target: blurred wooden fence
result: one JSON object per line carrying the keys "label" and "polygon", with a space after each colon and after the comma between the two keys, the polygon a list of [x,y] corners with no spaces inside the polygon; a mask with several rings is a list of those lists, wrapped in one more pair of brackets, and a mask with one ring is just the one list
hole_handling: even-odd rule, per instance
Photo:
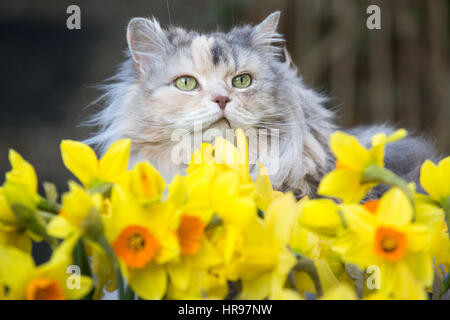
{"label": "blurred wooden fence", "polygon": [[[288,48],[306,82],[332,98],[331,106],[339,111],[339,123],[344,126],[382,122],[386,122],[428,133],[435,138],[441,151],[446,153],[450,152],[450,83],[449,46],[450,34],[449,13],[450,1],[445,0],[289,0],[259,0],[247,2],[243,15],[242,20],[259,21],[272,10],[282,9],[281,31],[286,35]],[[368,30],[366,26],[366,8],[371,4],[377,4],[381,9],[381,30]]]}

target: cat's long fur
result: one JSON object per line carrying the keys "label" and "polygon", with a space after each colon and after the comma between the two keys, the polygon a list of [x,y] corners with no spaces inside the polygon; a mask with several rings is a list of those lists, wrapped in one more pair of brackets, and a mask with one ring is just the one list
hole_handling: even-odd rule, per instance
{"label": "cat's long fur", "polygon": [[[226,33],[201,34],[177,28],[162,29],[155,19],[134,18],[129,24],[127,34],[129,48],[126,60],[108,85],[104,86],[105,93],[102,98],[107,106],[92,119],[91,123],[100,127],[99,132],[87,141],[103,150],[112,142],[121,138],[130,138],[132,142],[132,160],[149,159],[169,180],[174,173],[184,171],[185,165],[174,165],[171,159],[171,151],[175,145],[171,138],[172,131],[182,129],[193,135],[195,120],[202,121],[203,125],[219,129],[230,127],[279,129],[279,169],[270,177],[276,189],[293,190],[298,196],[313,195],[321,177],[334,166],[334,160],[328,150],[328,137],[336,128],[333,119],[333,113],[324,107],[325,98],[304,85],[288,54],[281,50],[282,37],[276,30],[280,14],[276,11],[255,27],[249,26],[237,27]],[[420,138],[408,138],[389,146],[386,156],[386,165],[412,182],[417,179],[419,165],[428,157],[433,157],[433,148]],[[173,86],[173,80],[186,74],[197,76],[201,86],[196,92],[188,93],[182,92]],[[248,71],[254,78],[252,85],[246,90],[236,90],[229,85],[229,80],[233,75]],[[367,145],[369,137],[378,132],[392,132],[392,128],[385,126],[366,127],[352,130]],[[232,100],[225,109],[227,120],[221,120],[218,106],[209,98],[215,94],[227,94]],[[263,163],[270,168],[273,158]]]}

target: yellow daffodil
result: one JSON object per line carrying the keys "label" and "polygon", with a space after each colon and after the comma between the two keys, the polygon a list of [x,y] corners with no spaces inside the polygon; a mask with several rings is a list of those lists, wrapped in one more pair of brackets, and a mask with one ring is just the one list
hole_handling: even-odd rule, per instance
{"label": "yellow daffodil", "polygon": [[42,237],[29,229],[30,225],[26,225],[18,219],[11,206],[23,206],[27,210],[32,210],[29,212],[34,213],[41,199],[37,192],[38,188],[37,176],[33,166],[26,161],[14,150],[10,150],[9,154],[9,158],[12,168],[6,175],[5,183],[0,189],[0,244],[11,245],[29,252],[31,251],[31,240],[40,241]]}
{"label": "yellow daffodil", "polygon": [[223,248],[225,263],[229,262],[235,249],[239,234],[244,230],[257,215],[257,210],[256,205],[253,199],[253,194],[247,194],[243,192],[236,172],[229,171],[219,175],[212,187],[212,199],[213,207],[223,222],[225,229],[224,247]]}
{"label": "yellow daffodil", "polygon": [[422,186],[427,192],[431,198],[438,202],[443,206],[449,201],[450,193],[450,156],[440,161],[437,166],[432,162],[430,160],[426,160],[422,166],[421,170],[420,181]]}
{"label": "yellow daffodil", "polygon": [[248,226],[244,232],[244,237],[242,242],[237,249],[236,256],[230,268],[230,273],[232,277],[239,278],[242,284],[242,291],[240,297],[243,299],[253,299],[274,298],[280,297],[285,286],[286,279],[288,274],[296,263],[296,259],[292,251],[287,247],[290,239],[294,220],[296,216],[295,198],[289,193],[278,197],[271,203],[265,215],[264,219],[258,217]]}
{"label": "yellow daffodil", "polygon": [[213,216],[213,212],[211,208],[199,206],[189,197],[184,178],[176,176],[169,186],[169,195],[165,203],[172,208],[168,209],[174,217],[174,222],[175,232],[178,239],[180,250],[180,255],[172,261],[167,264],[167,270],[170,278],[171,284],[170,292],[175,296],[183,295],[191,298],[195,295],[199,297],[206,293],[206,288],[199,283],[191,280],[194,278],[201,278],[206,281],[205,286],[210,287],[213,282],[205,280],[211,279],[208,275],[208,269],[213,266],[221,263],[221,257],[211,244],[206,236],[206,228]]}
{"label": "yellow daffodil", "polygon": [[217,213],[225,226],[224,230],[225,234],[221,242],[222,252],[224,256],[225,263],[229,262],[233,254],[240,233],[256,215],[257,209],[255,202],[255,186],[249,174],[247,147],[247,140],[242,130],[236,130],[237,147],[222,137],[217,137],[213,147],[207,144],[202,144],[202,150],[193,153],[186,178],[187,191],[190,205],[205,210],[209,208]]}
{"label": "yellow daffodil", "polygon": [[38,183],[36,173],[32,165],[26,161],[16,152],[14,150],[10,150],[9,154],[9,158],[12,168],[6,175],[4,186],[3,184],[4,193],[10,205],[19,204],[31,209],[35,209],[40,201],[40,198],[37,192],[38,190]]}
{"label": "yellow daffodil", "polygon": [[384,167],[384,148],[385,144],[401,139],[406,135],[406,130],[400,130],[387,137],[385,134],[378,134],[372,138],[372,147],[369,149],[365,148],[355,137],[340,131],[333,133],[330,137],[330,147],[336,158],[336,169],[326,175],[320,183],[318,191],[320,195],[336,197],[347,203],[352,202],[358,202],[377,184],[372,182],[364,183],[362,181],[364,171],[371,165],[375,165],[380,167]]}
{"label": "yellow daffodil", "polygon": [[[97,193],[91,195],[75,182],[69,182],[69,192],[65,193],[62,198],[62,207],[58,215],[51,219],[47,227],[47,232],[52,236],[59,238],[65,238],[73,234],[82,235],[93,230],[100,229],[96,232],[101,232],[101,222],[98,216],[102,203],[102,196]],[[90,238],[96,238],[93,234]]]}
{"label": "yellow daffodil", "polygon": [[113,188],[111,200],[112,208],[111,215],[103,218],[105,226],[106,236],[119,260],[122,273],[133,290],[141,297],[147,299],[161,299],[167,290],[167,274],[163,264],[177,257],[180,252],[180,246],[174,229],[175,219],[171,211],[172,207],[165,203],[154,203],[150,206],[144,207],[134,201],[134,197],[129,194],[121,186],[117,185]]}
{"label": "yellow daffodil", "polygon": [[160,200],[162,194],[165,188],[165,182],[160,174],[152,165],[147,162],[139,162],[125,175],[120,183],[125,189],[129,190],[132,195],[136,197],[136,199],[144,205],[148,204],[156,200]]}
{"label": "yellow daffodil", "polygon": [[340,253],[346,262],[355,264],[363,268],[370,266],[377,266],[380,271],[381,293],[397,298],[406,299],[421,299],[425,298],[424,288],[432,284],[433,276],[433,265],[430,245],[433,234],[425,225],[412,221],[413,213],[412,205],[405,194],[397,188],[393,188],[382,197],[374,214],[362,206],[356,205],[345,205],[341,206],[345,220],[348,224],[348,228],[342,231],[333,243],[333,249]]}
{"label": "yellow daffodil", "polygon": [[91,147],[80,142],[69,140],[63,140],[61,144],[61,153],[64,164],[79,180],[87,189],[102,183],[117,182],[126,171],[128,165],[130,146],[130,139],[123,139],[115,142],[110,146],[100,160]]}
{"label": "yellow daffodil", "polygon": [[102,222],[100,217],[105,209],[104,205],[109,200],[103,200],[101,195],[97,193],[91,195],[75,182],[69,182],[69,191],[62,196],[62,207],[58,215],[52,218],[47,226],[47,231],[49,235],[58,238],[75,238],[84,237],[86,241],[84,241],[88,254],[92,259],[92,268],[97,279],[96,284],[96,289],[94,293],[94,298],[98,299],[102,297],[104,288],[110,291],[115,290],[115,278],[113,262],[107,255],[104,249],[97,243],[103,236],[103,229]]}
{"label": "yellow daffodil", "polygon": [[[341,221],[337,221],[337,211],[334,204],[328,204],[328,200],[309,200],[305,198],[297,203],[299,213],[299,217],[294,223],[294,229],[290,242],[290,246],[295,253],[308,258],[312,261],[319,277],[321,287],[324,294],[336,286],[341,283],[351,283],[351,280],[345,271],[344,265],[337,255],[331,250],[332,240],[328,238],[330,234],[335,234],[341,225]],[[302,294],[309,293],[317,293],[314,283],[309,274],[302,270],[296,270],[294,274],[296,281],[297,290]],[[326,237],[320,237],[318,234],[326,233]],[[305,223],[310,228],[309,230],[301,223]],[[317,234],[308,230],[320,231]],[[321,222],[325,227],[320,227]],[[330,224],[328,218],[332,221]]]}
{"label": "yellow daffodil", "polygon": [[39,266],[35,266],[31,255],[12,247],[6,247],[0,246],[0,284],[9,287],[6,299],[47,300],[62,300],[79,299],[84,297],[92,288],[92,279],[82,275],[72,275],[67,271],[67,267],[72,264],[72,252],[77,239],[72,238],[67,240],[58,247],[53,253],[49,262]]}
{"label": "yellow daffodil", "polygon": [[0,187],[0,245],[9,246],[14,246],[29,253],[31,252],[32,242],[29,233],[26,228],[22,227],[11,209],[7,200],[4,194],[3,188]]}
{"label": "yellow daffodil", "polygon": [[327,199],[319,199],[315,200],[310,200],[305,202],[300,209],[299,222],[303,227],[324,237],[333,237],[343,225],[343,221],[339,213],[339,207],[334,201]]}

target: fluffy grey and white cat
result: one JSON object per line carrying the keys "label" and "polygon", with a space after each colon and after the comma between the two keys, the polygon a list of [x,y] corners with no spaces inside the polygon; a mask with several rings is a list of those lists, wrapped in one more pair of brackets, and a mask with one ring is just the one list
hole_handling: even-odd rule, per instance
{"label": "fluffy grey and white cat", "polygon": [[[108,105],[92,119],[92,123],[100,127],[99,132],[87,141],[103,149],[119,138],[130,138],[132,142],[132,161],[147,159],[160,170],[168,181],[176,173],[182,173],[187,166],[173,163],[172,150],[180,141],[173,141],[173,132],[180,129],[191,137],[198,130],[218,129],[222,131],[228,128],[256,129],[257,134],[278,138],[278,152],[276,157],[260,160],[270,169],[276,161],[277,169],[270,177],[276,189],[293,190],[297,196],[314,195],[316,187],[322,176],[334,166],[334,160],[328,149],[328,136],[337,128],[333,121],[333,113],[324,107],[325,99],[315,91],[305,86],[286,50],[279,45],[284,41],[277,29],[280,13],[274,12],[258,25],[237,27],[226,33],[201,34],[174,27],[163,30],[155,19],[133,18],[127,28],[128,56],[112,83],[105,86],[104,99]],[[433,147],[420,138],[411,137],[389,145],[386,154],[386,166],[411,181],[417,180],[420,164],[427,158],[433,158]],[[370,136],[380,132],[391,133],[393,129],[385,125],[351,129],[365,145],[370,144]],[[199,121],[203,128],[195,129]]]}

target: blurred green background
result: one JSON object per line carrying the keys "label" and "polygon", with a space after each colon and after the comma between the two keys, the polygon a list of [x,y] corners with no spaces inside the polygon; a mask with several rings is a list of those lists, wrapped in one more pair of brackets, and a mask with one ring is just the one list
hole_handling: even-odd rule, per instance
{"label": "blurred green background", "polygon": [[[286,36],[288,48],[306,83],[332,98],[328,106],[338,111],[338,123],[345,126],[386,121],[429,134],[434,138],[441,153],[450,154],[450,115],[449,16],[450,0],[394,0],[390,1],[336,0],[173,0],[120,1],[11,0],[0,3],[0,106],[0,170],[2,174],[9,169],[7,154],[9,148],[15,148],[36,167],[40,181],[54,181],[61,188],[66,188],[65,181],[72,176],[63,167],[59,152],[59,144],[62,138],[85,139],[90,130],[79,126],[80,122],[87,119],[98,107],[86,108],[101,93],[92,87],[114,74],[126,48],[125,31],[128,20],[135,16],[156,16],[164,26],[170,23],[202,31],[221,29],[226,30],[236,23],[257,23],[274,10],[282,10],[280,30]],[[382,30],[368,30],[366,26],[366,7],[374,3],[381,7]],[[81,30],[67,30],[66,25],[66,7],[75,3],[81,7]]]}

